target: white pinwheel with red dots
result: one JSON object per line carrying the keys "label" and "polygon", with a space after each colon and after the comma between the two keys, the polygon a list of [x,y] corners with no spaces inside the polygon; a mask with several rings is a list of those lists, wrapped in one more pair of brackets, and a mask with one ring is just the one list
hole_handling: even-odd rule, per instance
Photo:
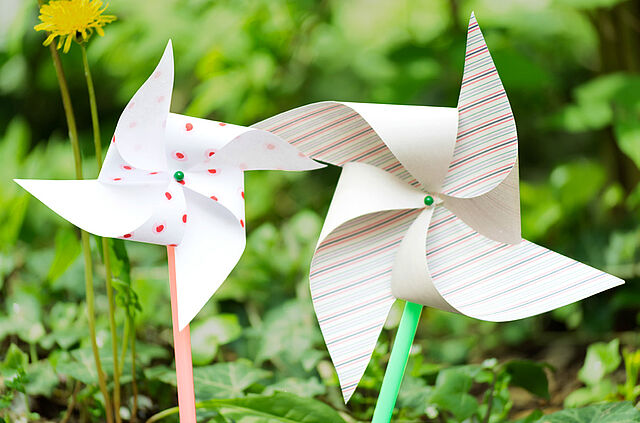
{"label": "white pinwheel with red dots", "polygon": [[225,279],[238,261],[244,249],[245,237],[243,171],[265,169],[292,170],[308,170],[322,167],[279,137],[262,130],[169,113],[174,74],[172,48],[169,42],[160,62],[151,76],[135,94],[120,117],[100,174],[97,180],[15,180],[23,187],[62,217],[85,231],[104,237],[114,237],[155,244],[175,246],[179,328],[184,328],[205,304]]}
{"label": "white pinwheel with red dots", "polygon": [[333,102],[315,103],[289,111],[254,125],[282,137],[312,158],[342,167],[342,172],[311,264],[310,279],[312,299],[323,335],[340,380],[345,401],[352,395],[366,368],[390,308],[397,298],[489,321],[515,320],[551,310],[620,284],[621,280],[522,239],[520,225],[516,126],[509,102],[476,20],[472,15],[469,27],[462,85],[457,108]]}

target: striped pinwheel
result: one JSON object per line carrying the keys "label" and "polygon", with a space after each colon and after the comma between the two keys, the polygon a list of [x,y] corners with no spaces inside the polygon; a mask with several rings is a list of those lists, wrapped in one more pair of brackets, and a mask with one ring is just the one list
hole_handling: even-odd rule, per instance
{"label": "striped pinwheel", "polygon": [[509,321],[539,314],[576,301],[623,283],[617,278],[522,239],[520,229],[516,126],[509,102],[477,22],[473,14],[469,23],[463,80],[457,108],[330,102],[314,103],[281,114],[254,125],[280,136],[312,158],[342,167],[342,172],[311,264],[310,279],[312,298],[323,336],[339,377],[345,402],[351,397],[365,370],[390,308],[397,298],[489,321]]}

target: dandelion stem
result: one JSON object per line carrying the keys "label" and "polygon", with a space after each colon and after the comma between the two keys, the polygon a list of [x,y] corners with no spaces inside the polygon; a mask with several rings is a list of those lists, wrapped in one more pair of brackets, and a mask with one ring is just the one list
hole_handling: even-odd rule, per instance
{"label": "dandelion stem", "polygon": [[131,413],[131,423],[135,423],[137,421],[138,403],[138,391],[136,373],[136,351],[135,338],[136,334],[135,327],[135,318],[132,314],[129,317],[129,322],[131,341],[131,349],[132,371],[132,389],[133,401]]}
{"label": "dandelion stem", "polygon": [[122,338],[123,341],[120,354],[120,360],[119,360],[122,364],[119,369],[121,375],[123,370],[125,361],[125,357],[127,352],[129,336],[129,322],[130,320],[128,315],[124,322],[124,326]]}
{"label": "dandelion stem", "polygon": [[[95,303],[93,285],[93,273],[89,237],[87,232],[81,230],[81,241],[84,259],[85,269],[85,286],[88,324],[91,340],[91,344],[98,377],[99,387],[104,399],[106,416],[107,423],[113,423],[113,412],[107,387],[105,374],[102,367],[97,342],[95,323]],[[54,46],[50,43],[49,47],[54,65],[58,82],[60,88],[62,100],[69,132],[69,136],[73,151],[76,179],[83,179],[82,168],[82,160],[80,152],[78,134],[70,96],[61,61],[58,53]]]}
{"label": "dandelion stem", "polygon": [[84,70],[89,97],[94,141],[94,145],[98,168],[99,171],[102,166],[102,149],[100,137],[100,131],[95,90],[91,73],[88,61],[86,47],[84,43],[80,44],[81,48]]}
{"label": "dandelion stem", "polygon": [[[120,378],[118,358],[117,333],[115,318],[115,302],[112,284],[112,276],[110,256],[110,244],[108,238],[101,238],[105,271],[105,279],[109,308],[109,322],[111,337],[113,363],[114,395],[113,395],[115,419],[116,423],[121,423],[120,411]],[[99,171],[102,165],[102,153],[97,105],[94,86],[88,62],[85,44],[80,44],[82,54],[83,64],[89,97],[93,131],[95,152],[98,166]]]}

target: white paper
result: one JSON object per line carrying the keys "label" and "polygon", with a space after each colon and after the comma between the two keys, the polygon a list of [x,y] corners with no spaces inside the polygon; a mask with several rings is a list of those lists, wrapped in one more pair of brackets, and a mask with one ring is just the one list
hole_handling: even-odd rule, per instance
{"label": "white paper", "polygon": [[189,190],[185,190],[185,196],[189,205],[189,222],[182,241],[175,250],[178,306],[178,321],[180,331],[190,322],[224,281],[239,260],[245,246],[245,237],[244,228],[236,217],[220,204]]}
{"label": "white paper", "polygon": [[136,229],[151,217],[165,185],[163,184],[140,184],[124,186],[116,186],[101,183],[95,180],[83,180],[79,181],[69,180],[27,180],[15,179],[17,183],[52,210],[66,220],[86,231],[103,237],[119,237]]}

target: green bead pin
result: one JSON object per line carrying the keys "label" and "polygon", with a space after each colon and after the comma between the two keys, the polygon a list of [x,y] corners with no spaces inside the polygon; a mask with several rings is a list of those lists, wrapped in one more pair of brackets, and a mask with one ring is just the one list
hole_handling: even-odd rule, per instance
{"label": "green bead pin", "polygon": [[432,196],[428,195],[424,197],[424,203],[426,206],[430,206],[433,205],[434,201],[434,198]]}
{"label": "green bead pin", "polygon": [[[174,179],[178,182],[182,181],[184,178],[184,173],[181,171],[176,171],[173,176],[174,176]],[[425,201],[426,203],[426,200]]]}

